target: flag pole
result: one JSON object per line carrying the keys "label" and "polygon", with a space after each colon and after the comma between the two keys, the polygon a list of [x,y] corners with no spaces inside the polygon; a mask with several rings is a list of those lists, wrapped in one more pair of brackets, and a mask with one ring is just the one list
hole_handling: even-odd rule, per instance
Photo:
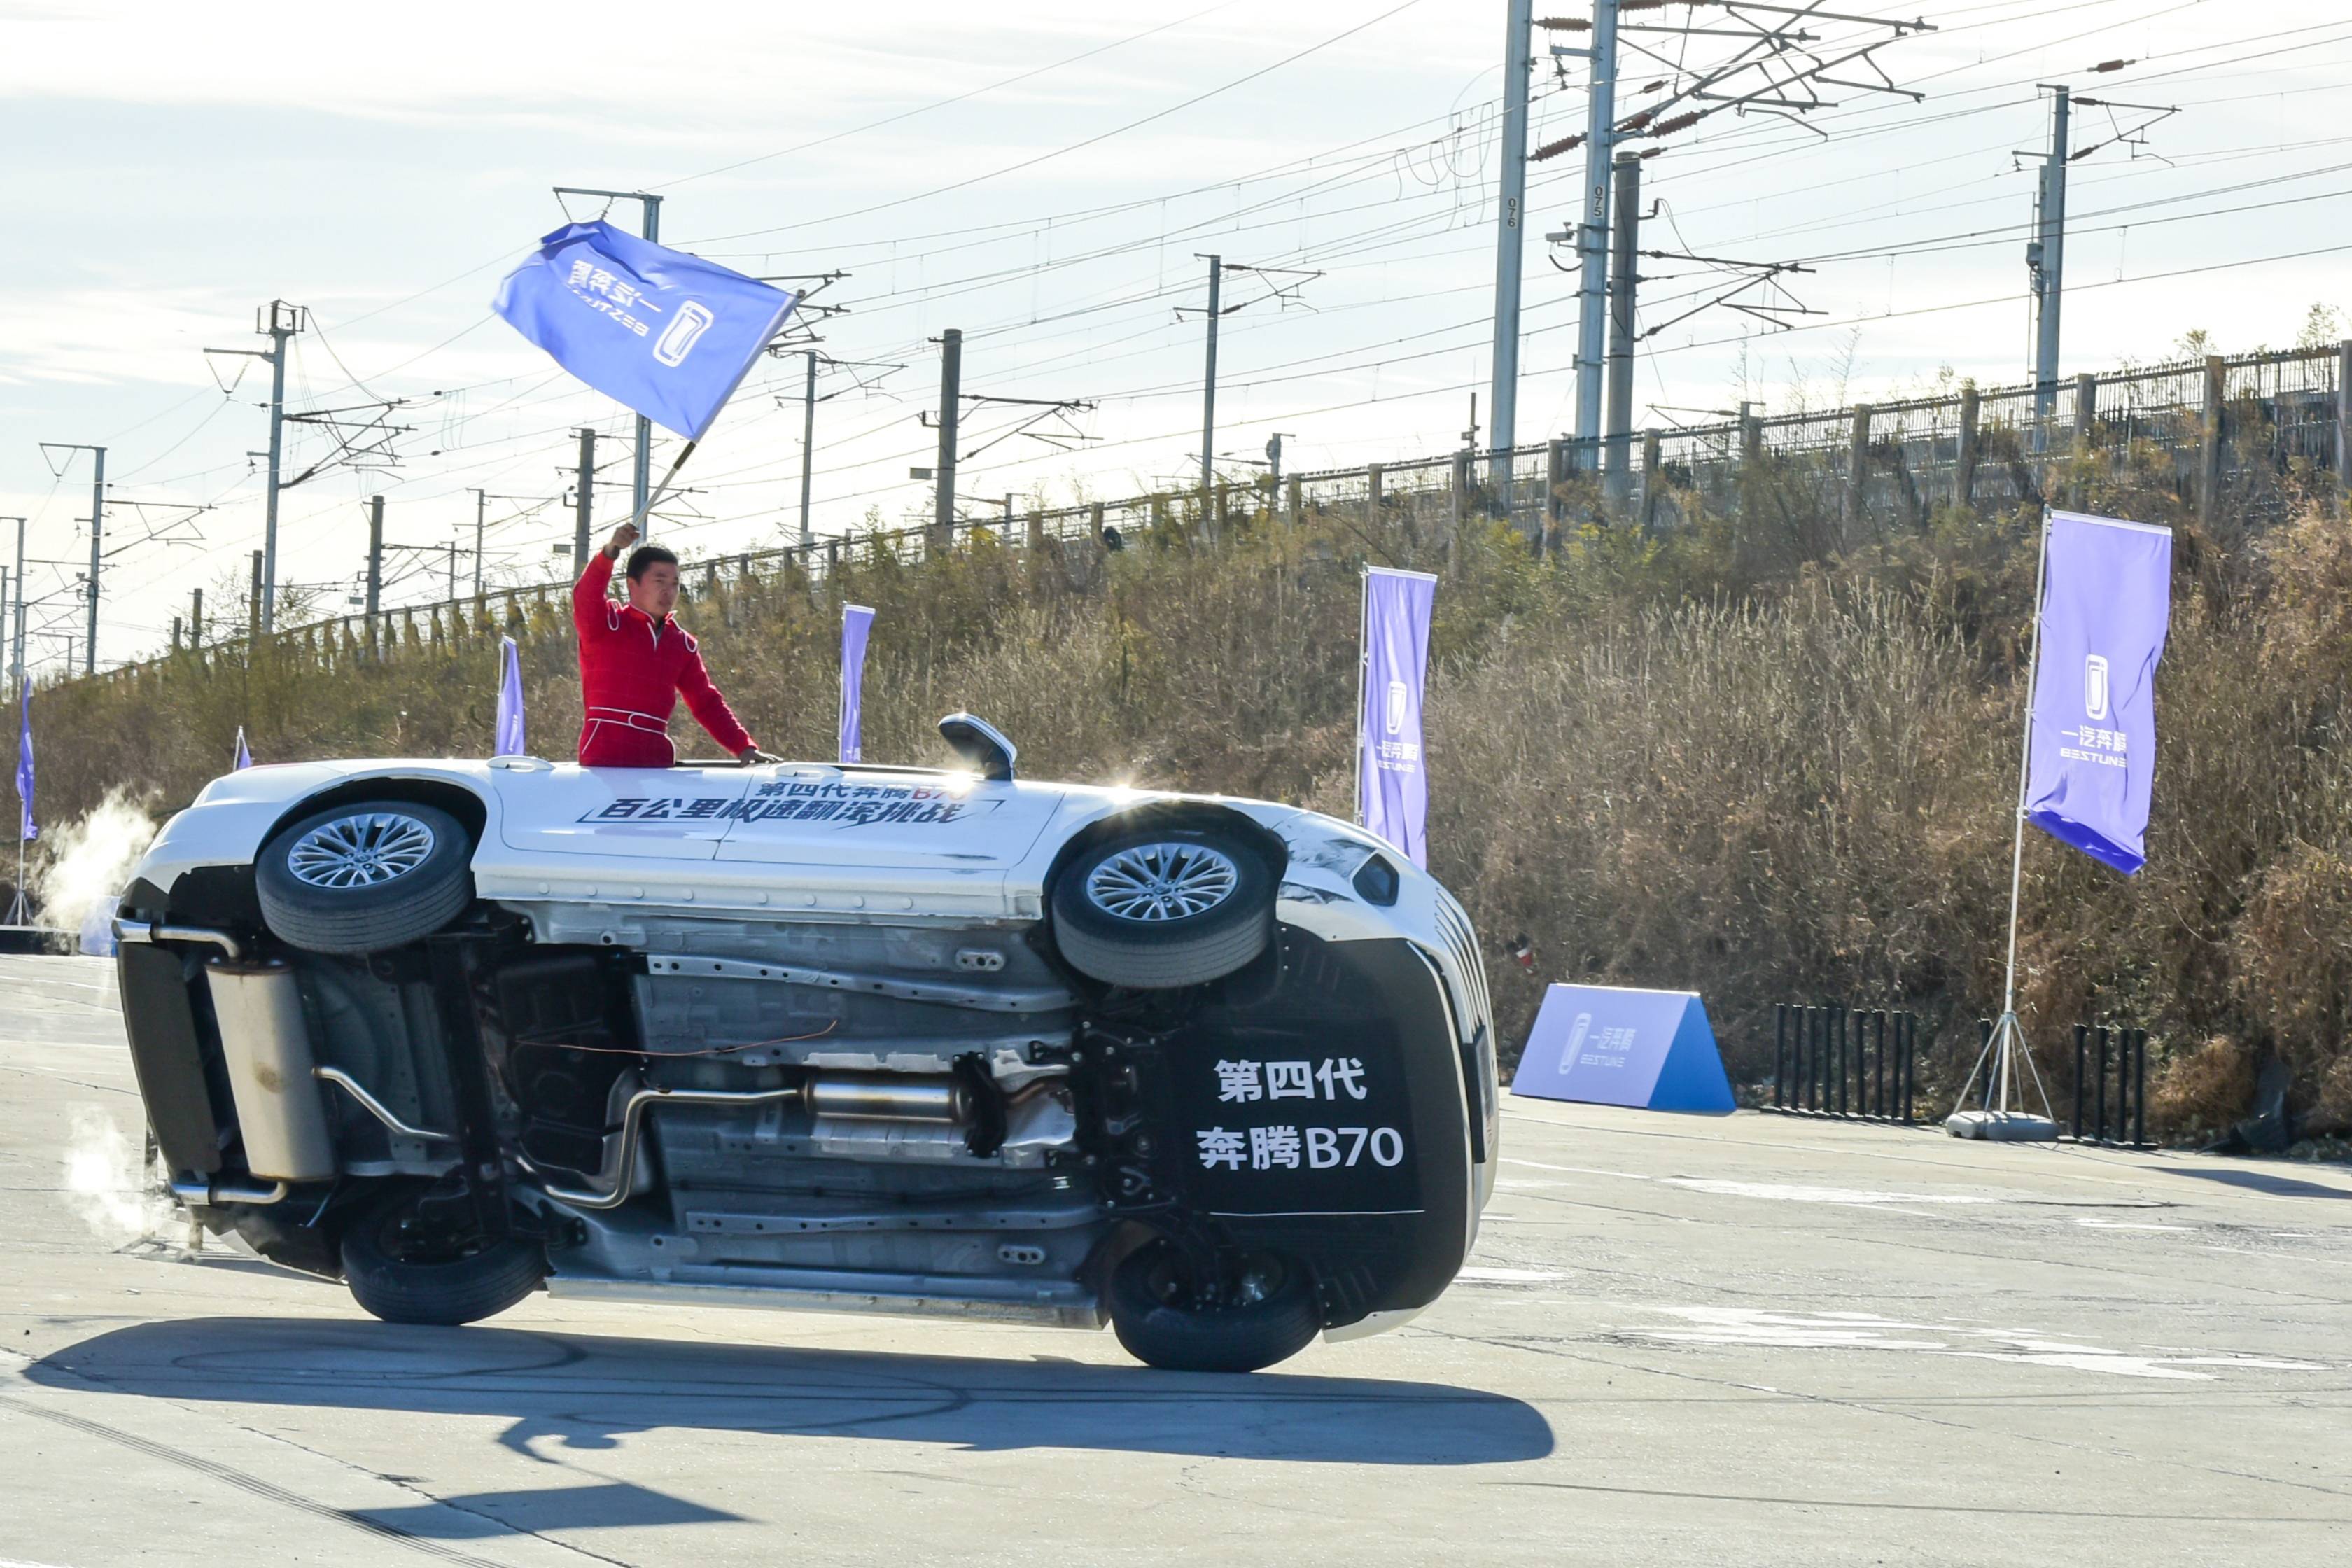
{"label": "flag pole", "polygon": [[26,889],[26,829],[30,816],[30,802],[25,798],[23,736],[27,732],[31,679],[26,676],[19,689],[20,723],[20,749],[16,786],[20,800],[18,858],[15,894],[8,914],[8,924],[29,926],[32,922],[32,913]]}
{"label": "flag pole", "polygon": [[[2021,891],[2021,860],[2032,755],[2032,731],[2039,680],[2039,640],[2046,603],[2051,511],[2045,505],[2037,554],[2036,595],[2029,636],[2029,679],[2013,821],[2012,866],[2002,1012],[1969,1074],[1946,1127],[1957,1136],[2055,1137],[2055,1123],[2011,1110],[2015,1059],[2021,1055],[2048,1110],[2048,1102],[2013,1006]],[[1975,1112],[1965,1109],[1979,1073],[1985,1070],[1988,1056],[1994,1063],[1985,1087],[1985,1106]],[[1996,1125],[2005,1130],[1998,1134],[1988,1130]]]}
{"label": "flag pole", "polygon": [[631,524],[642,533],[646,518],[665,499],[675,482],[679,471],[698,446],[698,438],[688,440],[681,449],[659,483],[649,495],[646,504],[632,516]]}
{"label": "flag pole", "polygon": [[1364,757],[1367,738],[1366,697],[1368,689],[1370,657],[1370,603],[1369,569],[1360,568],[1360,634],[1358,727],[1357,743],[1355,748],[1357,795],[1355,819],[1359,826],[1368,825],[1369,806],[1365,793]]}

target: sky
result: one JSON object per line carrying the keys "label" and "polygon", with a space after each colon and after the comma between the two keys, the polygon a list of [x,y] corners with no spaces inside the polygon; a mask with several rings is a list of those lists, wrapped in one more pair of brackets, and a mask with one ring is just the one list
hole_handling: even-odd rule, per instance
{"label": "sky", "polygon": [[[98,652],[101,668],[154,654],[197,586],[241,617],[247,556],[261,541],[268,367],[205,349],[256,350],[256,308],[283,299],[310,312],[288,358],[288,407],[397,426],[377,459],[338,463],[323,426],[290,424],[280,516],[281,591],[317,615],[346,613],[364,563],[367,498],[384,497],[390,604],[423,603],[471,582],[478,515],[488,582],[541,581],[567,570],[578,429],[599,431],[598,534],[626,514],[630,416],[567,377],[487,310],[499,277],[569,216],[637,224],[640,204],[554,195],[559,184],[660,194],[662,241],[758,275],[846,274],[813,297],[822,355],[811,488],[819,537],[927,515],[939,332],[962,331],[965,393],[1090,404],[1016,435],[1034,407],[968,408],[960,499],[974,513],[1169,489],[1198,470],[1206,253],[1269,271],[1225,273],[1215,448],[1234,478],[1282,431],[1285,468],[1312,470],[1451,451],[1488,403],[1506,0],[1133,0],[1116,7],[1048,0],[825,8],[708,1],[687,11],[589,1],[352,7],[0,0],[0,517],[27,516],[28,663],[55,673],[85,625],[91,455],[40,443],[105,445],[110,482]],[[1723,112],[1645,145],[1643,249],[1811,268],[1780,279],[1781,324],[1707,301],[1743,276],[1696,260],[1644,260],[1636,427],[1711,422],[1744,399],[1770,411],[1924,391],[1948,375],[2013,385],[2031,371],[2025,244],[2053,82],[2133,108],[2075,111],[2062,373],[2164,360],[2195,330],[2224,352],[2293,345],[2317,309],[2352,312],[2352,19],[2337,0],[1911,0],[1901,9],[1839,0],[1845,14],[1930,24],[1917,32],[1816,21],[1822,44],[1886,39],[1872,59],[1914,98],[1835,86],[1811,113]],[[691,561],[797,538],[804,360],[764,360],[696,456],[652,531]],[[1529,169],[1518,441],[1572,429],[1575,288],[1567,247],[1583,163],[1574,152]],[[1680,34],[1688,6],[1627,16],[1676,32],[1631,33],[1619,108],[1733,45]],[[1547,54],[1573,33],[1538,33],[1532,144],[1582,129],[1584,62]],[[1538,14],[1584,17],[1590,0],[1538,0]]]}

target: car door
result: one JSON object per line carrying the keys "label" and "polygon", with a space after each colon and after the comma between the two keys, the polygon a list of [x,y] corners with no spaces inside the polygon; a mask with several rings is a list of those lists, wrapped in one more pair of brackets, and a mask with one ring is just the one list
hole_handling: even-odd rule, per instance
{"label": "car door", "polygon": [[751,771],[739,767],[594,768],[502,759],[493,765],[494,786],[501,803],[499,835],[508,848],[520,852],[634,859],[706,861],[713,859],[752,783]]}
{"label": "car door", "polygon": [[808,889],[821,906],[834,903],[824,892],[874,896],[872,904],[848,906],[929,912],[978,911],[972,899],[1000,899],[1006,871],[1026,855],[1062,805],[1063,791],[1049,785],[988,783],[961,774],[809,764],[753,768],[750,790],[717,853],[719,875],[731,864],[774,868],[774,879]]}

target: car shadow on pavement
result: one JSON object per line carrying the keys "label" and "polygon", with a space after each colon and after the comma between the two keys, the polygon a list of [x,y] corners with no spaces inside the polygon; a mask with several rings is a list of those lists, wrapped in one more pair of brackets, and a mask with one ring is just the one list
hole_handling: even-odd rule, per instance
{"label": "car shadow on pavement", "polygon": [[667,1429],[900,1439],[993,1451],[1043,1447],[1382,1465],[1449,1466],[1516,1462],[1549,1455],[1554,1433],[1538,1411],[1514,1397],[1441,1384],[1269,1371],[1251,1375],[1190,1374],[1052,1360],[1017,1361],[541,1332],[487,1327],[448,1330],[307,1318],[234,1318],[149,1322],[96,1335],[33,1363],[23,1375],[44,1386],[169,1399],[496,1417],[510,1422],[499,1441],[527,1455],[541,1442],[575,1449],[609,1448],[625,1434]]}

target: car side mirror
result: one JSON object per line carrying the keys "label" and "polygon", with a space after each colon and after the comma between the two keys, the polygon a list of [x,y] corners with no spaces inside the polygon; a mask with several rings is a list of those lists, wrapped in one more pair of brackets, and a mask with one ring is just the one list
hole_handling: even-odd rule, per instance
{"label": "car side mirror", "polygon": [[943,717],[938,723],[939,731],[957,756],[976,769],[984,779],[992,782],[1010,782],[1014,778],[1017,751],[1013,743],[986,721],[968,712],[960,711]]}

